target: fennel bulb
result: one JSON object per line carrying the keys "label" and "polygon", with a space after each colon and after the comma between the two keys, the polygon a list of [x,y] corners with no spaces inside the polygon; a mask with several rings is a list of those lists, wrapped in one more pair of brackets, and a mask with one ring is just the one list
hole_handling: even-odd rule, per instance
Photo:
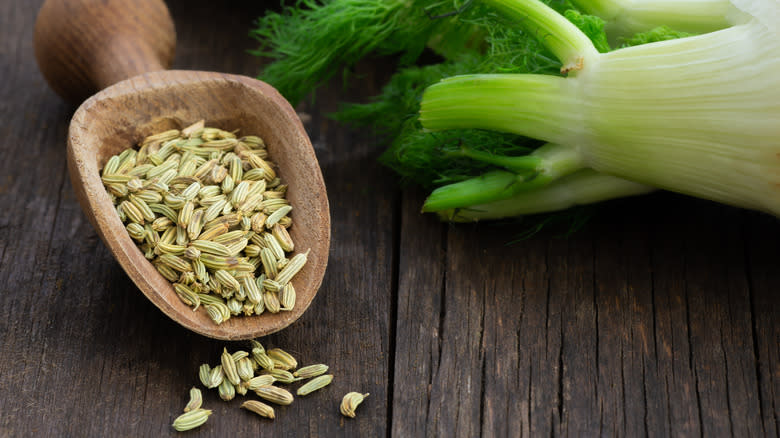
{"label": "fennel bulb", "polygon": [[477,180],[466,181],[477,196],[463,202],[451,197],[452,187],[445,186],[433,192],[426,202],[423,211],[439,211],[446,216],[455,216],[458,209],[499,201],[540,187],[578,171],[588,169],[655,187],[780,216],[780,77],[780,3],[776,0],[731,0],[723,16],[732,25],[709,33],[599,53],[588,38],[561,15],[537,0],[482,0],[535,34],[561,60],[566,77],[531,74],[488,74],[455,76],[428,87],[421,102],[420,121],[427,130],[478,128],[519,134],[549,142],[543,156],[504,167],[515,176],[498,191],[494,185],[480,192]]}

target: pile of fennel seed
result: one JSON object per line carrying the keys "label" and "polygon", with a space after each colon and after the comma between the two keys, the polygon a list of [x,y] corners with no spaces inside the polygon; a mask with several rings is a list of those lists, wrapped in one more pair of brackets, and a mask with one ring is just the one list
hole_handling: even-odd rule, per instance
{"label": "pile of fennel seed", "polygon": [[[207,363],[201,364],[198,370],[198,376],[201,383],[206,389],[216,389],[221,399],[225,401],[231,401],[238,395],[252,397],[252,392],[264,401],[250,399],[243,402],[240,407],[261,417],[273,420],[277,417],[273,405],[284,406],[292,404],[295,399],[293,393],[283,387],[301,381],[305,381],[294,393],[300,398],[321,390],[330,385],[334,378],[334,374],[326,374],[330,369],[328,365],[320,363],[299,367],[299,360],[288,352],[280,348],[272,348],[268,350],[257,340],[250,340],[250,351],[238,350],[231,353],[224,347],[219,364],[212,366]],[[199,388],[193,386],[190,390],[190,399],[181,415],[174,419],[172,426],[176,431],[185,431],[197,428],[206,423],[213,411],[202,408],[203,394]],[[338,410],[345,417],[352,418],[356,417],[356,410],[369,394],[357,392],[349,392],[343,396]]]}
{"label": "pile of fennel seed", "polygon": [[306,262],[308,251],[288,257],[294,250],[294,244],[287,230],[292,225],[291,206],[286,198],[287,187],[276,174],[263,140],[256,136],[236,137],[236,133],[205,126],[203,120],[181,130],[170,130],[146,137],[136,149],[130,148],[109,159],[102,171],[102,180],[129,235],[162,276],[171,282],[179,299],[196,310],[202,305],[212,320],[218,325],[236,315],[254,315],[292,310],[297,296],[291,280]]}

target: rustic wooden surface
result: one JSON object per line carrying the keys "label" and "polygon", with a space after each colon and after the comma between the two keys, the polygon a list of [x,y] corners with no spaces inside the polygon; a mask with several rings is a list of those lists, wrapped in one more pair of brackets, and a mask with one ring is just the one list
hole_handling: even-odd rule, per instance
{"label": "rustic wooden surface", "polygon": [[[298,109],[312,117],[306,122],[328,186],[332,220],[332,243],[328,270],[320,293],[301,320],[262,342],[291,350],[305,362],[328,362],[336,378],[330,387],[278,410],[276,421],[261,420],[238,408],[241,401],[222,402],[213,391],[205,392],[205,406],[215,411],[208,424],[187,436],[443,436],[778,436],[780,411],[780,224],[774,218],[663,193],[604,205],[583,231],[564,239],[551,230],[510,245],[518,224],[445,225],[418,213],[423,194],[397,187],[394,176],[375,162],[380,149],[369,134],[348,130],[325,117],[340,100],[376,91],[384,77],[367,62],[355,87],[343,92],[338,83]],[[0,217],[0,436],[175,436],[170,424],[186,402],[200,362],[216,363],[224,345],[236,350],[242,343],[223,343],[192,334],[169,320],[136,289],[102,244],[76,203],[65,165],[65,134],[74,108],[64,103],[46,85],[34,62],[31,29],[40,1],[1,0],[0,15]],[[245,34],[264,6],[260,1],[168,1],[179,35],[174,67],[255,75],[260,63],[244,51],[254,45]],[[338,414],[339,398],[351,389],[371,393],[352,420]]]}

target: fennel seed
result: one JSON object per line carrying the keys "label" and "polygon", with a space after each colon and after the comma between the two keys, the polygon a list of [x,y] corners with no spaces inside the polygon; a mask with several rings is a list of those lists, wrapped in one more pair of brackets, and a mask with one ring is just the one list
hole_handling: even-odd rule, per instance
{"label": "fennel seed", "polygon": [[293,208],[286,199],[287,185],[282,183],[267,152],[265,142],[258,136],[237,137],[235,133],[208,126],[201,120],[179,130],[173,129],[148,136],[139,142],[137,149],[128,149],[108,159],[101,172],[101,179],[130,237],[163,277],[171,283],[181,302],[197,310],[203,303],[204,311],[216,325],[238,315],[256,315],[293,310],[295,303],[293,277],[301,267],[301,258],[291,254],[295,247],[288,231],[293,222],[291,215]]}
{"label": "fennel seed", "polygon": [[293,395],[288,390],[274,386],[269,385],[265,386],[261,386],[255,390],[255,393],[262,398],[270,402],[280,405],[291,405],[294,399]]}
{"label": "fennel seed", "polygon": [[317,376],[312,379],[298,389],[296,393],[300,396],[304,396],[321,389],[325,387],[331,383],[334,377],[335,376],[331,374]]}
{"label": "fennel seed", "polygon": [[270,406],[264,403],[254,400],[248,400],[243,403],[240,407],[255,413],[266,418],[275,419],[274,409]]}
{"label": "fennel seed", "polygon": [[328,365],[322,364],[315,364],[299,368],[293,374],[293,376],[305,379],[319,376],[325,374],[329,369]]}
{"label": "fennel seed", "polygon": [[348,392],[343,398],[340,406],[340,410],[341,414],[347,417],[354,418],[356,414],[355,413],[356,408],[362,403],[365,398],[369,396],[369,393],[363,394],[356,392]]}
{"label": "fennel seed", "polygon": [[184,412],[189,412],[200,408],[203,400],[201,391],[197,388],[194,387],[190,389],[190,400],[184,408]]}
{"label": "fennel seed", "polygon": [[[251,340],[248,349],[230,352],[225,347],[220,355],[220,363],[212,368],[208,363],[199,366],[198,375],[203,385],[209,388],[216,388],[220,398],[228,402],[238,396],[246,396],[251,391],[266,402],[284,406],[292,404],[295,398],[289,390],[278,385],[287,385],[305,379],[311,379],[296,390],[297,396],[306,396],[329,385],[334,378],[334,374],[325,374],[329,369],[328,365],[322,364],[309,365],[296,370],[299,361],[285,350],[277,347],[267,350],[258,340]],[[246,400],[240,406],[259,415],[274,419],[275,409],[265,403],[255,400]],[[354,417],[354,409],[367,394],[350,393],[342,402],[342,413],[347,416],[350,411]],[[199,410],[202,396],[194,387],[191,391],[191,398],[186,409]],[[238,382],[229,378],[234,372],[239,378]],[[215,299],[210,297],[204,298],[204,302]]]}
{"label": "fennel seed", "polygon": [[185,413],[176,418],[173,423],[174,429],[178,431],[185,431],[197,428],[206,422],[213,411],[199,408]]}

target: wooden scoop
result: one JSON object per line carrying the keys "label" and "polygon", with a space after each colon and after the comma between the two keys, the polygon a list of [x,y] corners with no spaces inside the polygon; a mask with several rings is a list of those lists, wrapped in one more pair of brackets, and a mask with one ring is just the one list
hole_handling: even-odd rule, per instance
{"label": "wooden scoop", "polygon": [[[34,45],[39,67],[51,87],[64,98],[77,103],[91,95],[75,112],[69,128],[67,154],[70,177],[82,209],[116,259],[140,290],[162,311],[185,328],[209,337],[227,340],[251,339],[280,330],[298,319],[311,303],[321,284],[327,262],[330,237],[330,220],[326,190],[318,163],[309,139],[295,111],[277,91],[266,83],[243,76],[197,71],[163,71],[171,64],[175,43],[174,26],[166,6],[159,0],[47,0],[42,7],[35,24]],[[180,300],[169,282],[158,273],[129,236],[102,184],[99,171],[110,157],[138,144],[144,137],[167,129],[183,127],[202,119],[210,126],[262,137],[284,183],[288,184],[287,197],[293,207],[293,224],[289,231],[296,245],[296,252],[310,250],[307,264],[294,278],[297,300],[294,310],[256,316],[236,316],[219,325],[210,320],[203,308],[195,311]]]}

